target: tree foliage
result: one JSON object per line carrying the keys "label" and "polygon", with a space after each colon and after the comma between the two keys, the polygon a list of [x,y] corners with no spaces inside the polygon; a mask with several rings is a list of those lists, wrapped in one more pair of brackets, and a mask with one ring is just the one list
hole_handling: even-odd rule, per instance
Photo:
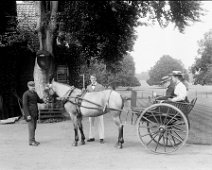
{"label": "tree foliage", "polygon": [[129,55],[129,54],[124,56],[123,60],[119,61],[120,62],[111,64],[111,66],[115,72],[108,71],[106,68],[106,65],[101,62],[96,61],[92,62],[90,69],[87,76],[87,85],[89,82],[89,75],[90,73],[94,73],[97,74],[97,78],[100,83],[106,86],[110,86],[114,87],[119,86],[139,86],[140,84],[136,77],[135,76],[135,65],[132,56]]}
{"label": "tree foliage", "polygon": [[[135,27],[139,25],[147,25],[139,20],[141,18],[148,18],[148,21],[153,22],[157,21],[163,27],[167,26],[170,22],[174,23],[181,33],[184,29],[192,21],[198,21],[202,12],[199,1],[59,1],[59,11],[56,11],[57,1],[43,1],[40,7],[44,7],[42,10],[38,8],[42,15],[37,15],[39,23],[38,32],[34,33],[29,31],[19,32],[19,35],[8,37],[7,42],[0,45],[6,47],[12,45],[17,45],[17,41],[22,41],[23,46],[27,45],[33,51],[38,50],[38,38],[41,46],[41,42],[46,43],[46,49],[54,49],[55,61],[62,64],[68,64],[70,72],[71,83],[77,86],[80,82],[80,71],[85,72],[87,68],[91,69],[92,62],[96,60],[106,69],[106,82],[116,79],[122,81],[122,84],[131,86],[134,81],[134,85],[138,83],[134,76],[133,62],[129,59],[123,58],[127,53],[127,51],[132,51],[133,46],[136,38]],[[1,23],[0,30],[1,34],[7,31],[14,31],[16,24],[16,6],[15,1],[0,1],[0,19]],[[62,47],[58,47],[55,40],[57,39],[62,42],[64,39],[63,35],[65,35],[65,39],[68,43],[70,48],[68,49]],[[11,70],[25,71],[27,76],[31,72],[25,67],[29,65],[21,63],[21,69],[15,67]],[[7,57],[6,61],[10,67],[16,61]],[[55,16],[51,16],[51,8],[58,14],[56,23]],[[4,76],[5,83],[14,82]],[[14,76],[8,77],[19,80],[18,76],[14,77],[15,73],[9,73]],[[39,82],[35,79],[38,84],[44,82],[44,78],[40,78]],[[18,61],[25,61],[21,54]],[[5,62],[2,57],[1,65],[6,66]],[[46,41],[46,37],[54,38],[50,41]],[[35,53],[30,53],[32,60]],[[24,81],[26,81],[26,76],[23,76]],[[54,29],[49,29],[52,25]],[[119,66],[115,63],[121,63]],[[2,69],[1,73],[6,70]],[[8,18],[13,15],[8,21]],[[55,43],[48,43],[53,41]],[[124,64],[126,61],[128,65]],[[34,62],[36,67],[36,62]],[[43,77],[48,77],[47,75]]]}
{"label": "tree foliage", "polygon": [[[53,35],[59,39],[57,40],[65,39],[68,43],[70,48],[65,55],[72,59],[63,60],[61,56],[61,48],[54,44],[53,46],[56,59],[55,61],[62,60],[66,62],[73,62],[67,64],[78,67],[85,67],[85,65],[89,65],[91,61],[97,59],[105,64],[108,72],[117,72],[114,69],[113,64],[122,60],[123,56],[127,54],[127,51],[132,51],[135,39],[136,39],[135,27],[139,25],[146,25],[150,22],[158,22],[163,27],[167,26],[170,22],[174,23],[181,33],[190,22],[199,20],[202,13],[201,5],[201,1],[60,1],[58,5],[56,31]],[[44,24],[51,20],[50,13],[47,12],[42,18],[44,18]],[[73,84],[76,84],[75,80],[79,79],[79,74],[73,74]],[[140,20],[141,18],[148,18],[147,23]],[[27,38],[35,39],[29,33]],[[49,9],[47,3],[46,9]],[[72,71],[75,72],[76,68]],[[31,49],[35,49],[35,46]],[[78,63],[77,61],[83,61]]]}
{"label": "tree foliage", "polygon": [[[198,21],[202,13],[199,1],[97,1],[65,1],[59,3],[58,29],[61,34],[58,37],[62,36],[68,43],[70,47],[76,49],[73,56],[71,52],[68,56],[71,57],[76,57],[82,61],[84,61],[84,66],[80,61],[81,66],[86,68],[85,64],[89,67],[92,62],[96,59],[106,65],[108,77],[114,77],[109,74],[115,74],[117,71],[114,66],[117,63],[122,60],[123,56],[127,54],[127,51],[132,51],[135,39],[136,39],[135,28],[140,25],[146,25],[150,22],[158,22],[163,27],[167,26],[170,21],[174,23],[181,33],[184,29],[192,21]],[[138,18],[148,18],[147,22],[143,22]],[[81,73],[77,75],[74,80],[78,80],[78,78]],[[55,55],[60,58],[57,59],[60,60],[61,55]]]}
{"label": "tree foliage", "polygon": [[160,84],[161,80],[162,77],[166,76],[172,72],[173,71],[182,71],[185,75],[185,79],[189,80],[188,79],[188,74],[181,61],[173,58],[168,55],[163,55],[150,70],[149,73],[149,77],[150,77],[147,82],[150,85],[156,85]]}
{"label": "tree foliage", "polygon": [[212,63],[212,29],[206,33],[204,34],[204,38],[198,42],[199,46],[198,53],[199,57],[195,59],[195,63],[192,65],[191,69],[192,73],[194,76],[194,84],[200,84],[202,85],[207,84],[212,82],[212,73],[210,67],[210,66]]}
{"label": "tree foliage", "polygon": [[64,12],[61,13],[60,19],[64,22],[64,27],[60,29],[67,33],[68,41],[71,45],[76,45],[80,48],[80,52],[79,56],[84,58],[90,62],[91,58],[97,58],[107,64],[107,69],[110,69],[110,64],[121,59],[125,55],[127,51],[131,51],[136,37],[134,29],[138,24],[139,12],[139,8],[135,5],[129,4],[123,1],[65,1],[64,4]]}
{"label": "tree foliage", "polygon": [[[60,4],[60,8],[65,10],[63,11],[59,9],[61,11],[59,19],[60,21],[60,29],[67,33],[69,39],[69,43],[77,44],[81,44],[81,56],[83,55],[89,61],[91,57],[98,58],[106,63],[109,70],[110,64],[121,59],[125,55],[127,51],[131,51],[136,37],[134,28],[140,24],[144,24],[137,19],[149,17],[151,22],[157,20],[161,26],[167,26],[169,22],[174,22],[181,32],[183,31],[185,27],[192,21],[198,21],[201,14],[200,2],[196,1],[97,1],[67,1]],[[166,9],[166,5],[170,7]]]}
{"label": "tree foliage", "polygon": [[125,55],[123,59],[120,63],[119,69],[114,76],[111,76],[111,81],[114,80],[117,82],[116,85],[127,86],[140,86],[140,84],[136,77],[135,76],[135,64],[132,56],[128,54],[126,55]]}

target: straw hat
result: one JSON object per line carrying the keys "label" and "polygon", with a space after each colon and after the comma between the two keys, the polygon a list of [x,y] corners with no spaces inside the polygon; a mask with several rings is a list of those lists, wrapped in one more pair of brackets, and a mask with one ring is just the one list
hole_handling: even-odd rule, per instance
{"label": "straw hat", "polygon": [[174,76],[183,76],[182,72],[180,71],[171,71],[173,72],[169,75]]}

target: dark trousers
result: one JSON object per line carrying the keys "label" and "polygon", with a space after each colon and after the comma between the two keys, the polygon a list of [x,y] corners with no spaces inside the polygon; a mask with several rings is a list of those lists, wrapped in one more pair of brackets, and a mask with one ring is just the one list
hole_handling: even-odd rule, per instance
{"label": "dark trousers", "polygon": [[29,143],[33,142],[34,140],[35,142],[35,132],[37,125],[37,119],[36,119],[32,117],[32,119],[28,122],[28,126],[29,138]]}

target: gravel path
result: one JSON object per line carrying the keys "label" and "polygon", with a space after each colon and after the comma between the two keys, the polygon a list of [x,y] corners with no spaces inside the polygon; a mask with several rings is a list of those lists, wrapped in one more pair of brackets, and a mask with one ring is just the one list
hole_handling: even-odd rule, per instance
{"label": "gravel path", "polygon": [[[136,135],[136,127],[127,123],[124,128],[124,133],[125,139],[124,148],[120,150],[114,147],[117,137],[118,130],[111,120],[110,115],[105,115],[105,144],[101,144],[97,141],[90,143],[86,143],[86,145],[75,147],[72,146],[73,134],[72,122],[69,120],[57,123],[42,123],[38,124],[37,135],[37,140],[41,142],[40,147],[32,147],[28,146],[27,137],[28,137],[27,126],[24,121],[19,122],[14,124],[0,125],[0,170],[138,170],[136,169],[150,170],[212,170],[212,164],[211,160],[212,154],[212,145],[197,145],[187,144],[180,150],[170,155],[156,155],[146,151],[139,141]],[[88,135],[88,120],[86,117],[83,122],[86,138]]]}

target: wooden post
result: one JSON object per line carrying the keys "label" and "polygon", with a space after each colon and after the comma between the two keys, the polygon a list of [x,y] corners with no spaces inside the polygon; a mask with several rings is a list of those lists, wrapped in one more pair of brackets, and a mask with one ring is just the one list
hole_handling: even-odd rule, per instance
{"label": "wooden post", "polygon": [[131,93],[131,107],[136,107],[137,93],[136,91],[132,90]]}
{"label": "wooden post", "polygon": [[79,75],[82,76],[83,80],[83,89],[85,89],[85,75],[83,74]]}
{"label": "wooden post", "polygon": [[83,87],[85,90],[85,77],[83,73]]}

